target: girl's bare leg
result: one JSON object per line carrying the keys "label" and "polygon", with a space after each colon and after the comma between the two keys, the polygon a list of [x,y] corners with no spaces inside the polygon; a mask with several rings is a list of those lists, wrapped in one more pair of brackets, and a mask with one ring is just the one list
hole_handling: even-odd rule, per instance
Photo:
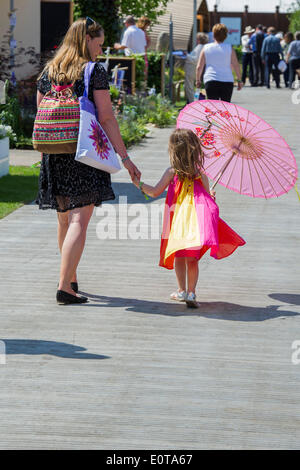
{"label": "girl's bare leg", "polygon": [[87,227],[93,211],[94,205],[89,205],[81,208],[77,208],[69,212],[69,226],[62,245],[61,256],[61,263],[60,276],[59,289],[74,295],[74,292],[71,288],[70,284],[79,263],[85,244]]}
{"label": "girl's bare leg", "polygon": [[[57,234],[58,240],[58,244],[60,252],[61,254],[63,245],[69,226],[69,211],[65,212],[57,212],[58,222]],[[71,282],[77,282],[76,271],[71,278]]]}
{"label": "girl's bare leg", "polygon": [[181,257],[175,257],[175,270],[179,291],[180,292],[185,291],[186,289],[186,264],[185,259],[187,258]]}
{"label": "girl's bare leg", "polygon": [[189,257],[185,258],[187,267],[188,290],[188,293],[193,292],[195,295],[195,291],[198,279],[199,273],[198,261],[194,258]]}

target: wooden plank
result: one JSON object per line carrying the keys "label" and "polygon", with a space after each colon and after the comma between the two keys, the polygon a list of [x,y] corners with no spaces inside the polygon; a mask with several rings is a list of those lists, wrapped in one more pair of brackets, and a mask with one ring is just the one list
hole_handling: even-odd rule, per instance
{"label": "wooden plank", "polygon": [[[247,245],[225,260],[216,261],[207,256],[200,262],[200,279],[197,292],[201,307],[197,310],[188,310],[184,305],[169,301],[169,295],[175,287],[175,274],[158,267],[159,239],[117,239],[99,240],[96,233],[105,221],[102,212],[110,210],[107,221],[114,222],[113,209],[120,215],[126,206],[118,204],[118,197],[127,195],[131,211],[147,208],[141,223],[150,230],[150,209],[163,202],[163,197],[147,202],[130,182],[126,170],[112,177],[117,200],[95,211],[88,230],[88,240],[78,273],[80,290],[89,294],[90,303],[80,306],[58,306],[54,300],[59,268],[59,255],[56,242],[56,216],[54,211],[39,211],[35,205],[25,206],[0,221],[1,279],[0,287],[1,299],[0,313],[1,335],[7,349],[6,364],[0,364],[1,449],[299,449],[300,413],[299,365],[292,364],[292,343],[299,338],[299,202],[294,190],[276,200],[255,200],[218,187],[217,196],[222,218],[247,240]],[[272,124],[287,140],[299,161],[298,131],[299,107],[292,104],[290,91],[247,88],[233,96],[235,102],[252,110]],[[130,152],[147,182],[156,182],[168,164],[167,142],[172,129],[154,129],[148,138]],[[125,227],[126,219],[120,222],[121,230]],[[157,220],[152,226],[160,227]]]}

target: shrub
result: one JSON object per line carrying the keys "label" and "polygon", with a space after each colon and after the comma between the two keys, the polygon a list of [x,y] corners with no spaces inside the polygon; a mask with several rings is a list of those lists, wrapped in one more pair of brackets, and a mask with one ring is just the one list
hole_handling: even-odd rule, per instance
{"label": "shrub", "polygon": [[239,63],[242,63],[242,46],[240,45],[238,46],[233,46],[234,49],[236,53]]}
{"label": "shrub", "polygon": [[[148,68],[148,76],[147,85],[149,89],[155,87],[157,94],[162,92],[161,88],[162,58],[163,54],[153,51],[149,51],[147,55],[149,67]],[[136,59],[136,88],[139,90],[143,89],[145,77],[144,73],[145,67],[145,63],[144,56],[140,54],[135,54],[134,56]]]}

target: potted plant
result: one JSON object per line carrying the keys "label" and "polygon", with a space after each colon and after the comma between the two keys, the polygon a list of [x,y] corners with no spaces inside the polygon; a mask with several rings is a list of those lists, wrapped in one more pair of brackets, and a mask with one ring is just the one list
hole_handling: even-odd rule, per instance
{"label": "potted plant", "polygon": [[11,137],[14,141],[16,137],[12,130],[13,129],[9,126],[1,125],[0,123],[0,177],[4,176],[4,175],[8,174],[9,170],[9,141]]}

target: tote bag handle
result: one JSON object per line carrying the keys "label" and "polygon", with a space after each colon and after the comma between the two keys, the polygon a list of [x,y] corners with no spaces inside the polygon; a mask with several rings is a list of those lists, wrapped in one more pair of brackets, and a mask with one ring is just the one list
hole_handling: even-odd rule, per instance
{"label": "tote bag handle", "polygon": [[85,88],[83,96],[86,97],[88,97],[89,86],[91,75],[93,71],[96,64],[95,62],[88,62],[85,68],[84,76],[84,80]]}

